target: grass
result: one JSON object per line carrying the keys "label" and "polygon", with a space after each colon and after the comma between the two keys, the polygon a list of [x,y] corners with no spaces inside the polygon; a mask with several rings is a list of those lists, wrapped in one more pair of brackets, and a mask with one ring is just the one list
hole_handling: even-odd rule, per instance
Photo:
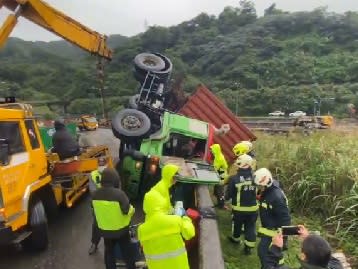
{"label": "grass", "polygon": [[[255,143],[255,149],[258,163],[258,167],[268,167],[276,178],[282,183],[289,200],[290,207],[295,217],[293,224],[310,223],[309,229],[320,230],[330,241],[335,248],[343,248],[345,253],[353,257],[358,257],[358,133],[346,133],[330,130],[324,130],[307,137],[300,134],[294,134],[287,137],[258,134],[258,139]],[[219,223],[225,260],[228,264],[226,268],[259,268],[259,262],[256,254],[248,258],[242,254],[242,249],[238,249],[225,239],[231,232],[231,221],[228,212],[219,212]],[[295,267],[297,248],[290,248],[288,255],[289,265]],[[294,246],[298,245],[298,241],[292,241]],[[355,265],[357,261],[351,260]]]}
{"label": "grass", "polygon": [[[241,245],[238,246],[230,242],[227,238],[231,233],[231,217],[229,211],[217,210],[219,228],[221,232],[220,234],[222,247],[224,253],[225,269],[247,269],[260,268],[260,263],[259,259],[257,255],[257,249],[255,248],[250,256],[244,255],[243,250],[243,246]],[[286,264],[291,266],[294,268],[299,266],[298,262],[296,257],[299,252],[299,242],[297,238],[289,238],[289,249],[285,255],[285,260]],[[261,240],[257,237],[257,243]],[[243,234],[242,239],[243,241]]]}

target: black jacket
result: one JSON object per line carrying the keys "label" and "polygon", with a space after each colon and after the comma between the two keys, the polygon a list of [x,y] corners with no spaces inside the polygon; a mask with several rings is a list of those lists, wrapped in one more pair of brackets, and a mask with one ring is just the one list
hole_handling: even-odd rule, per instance
{"label": "black jacket", "polygon": [[55,127],[56,131],[52,138],[53,148],[53,152],[57,153],[58,154],[60,159],[62,160],[68,158],[79,155],[80,153],[80,148],[78,143],[77,142],[71,135],[65,127],[64,125],[59,125],[58,123]]}
{"label": "black jacket", "polygon": [[259,210],[262,227],[275,230],[283,226],[287,226],[291,224],[291,219],[288,206],[287,204],[287,200],[283,192],[279,187],[277,181],[274,181],[272,185],[264,190],[261,195],[259,203]]}
{"label": "black jacket", "polygon": [[[267,267],[264,269],[290,269],[290,267],[282,265],[279,265],[279,261],[283,258],[283,254],[281,249],[274,245],[270,247],[267,258]],[[299,260],[301,264],[301,265],[300,269],[343,269],[341,262],[337,259],[333,257],[332,256],[327,267],[321,267],[308,264],[303,261]]]}
{"label": "black jacket", "polygon": [[[92,200],[110,201],[114,201],[118,202],[121,210],[123,214],[128,214],[130,207],[130,203],[128,198],[126,194],[120,189],[112,187],[103,186],[97,190],[93,193]],[[106,231],[99,228],[100,233],[102,237],[107,238],[116,238],[121,237],[124,233],[128,233],[129,226],[128,228],[128,226],[116,231]]]}
{"label": "black jacket", "polygon": [[[232,199],[232,206],[249,207],[253,207],[257,205],[256,196],[256,187],[253,183],[252,174],[252,169],[239,169],[237,174],[231,177],[230,176],[226,199]],[[239,205],[238,203],[239,200]]]}

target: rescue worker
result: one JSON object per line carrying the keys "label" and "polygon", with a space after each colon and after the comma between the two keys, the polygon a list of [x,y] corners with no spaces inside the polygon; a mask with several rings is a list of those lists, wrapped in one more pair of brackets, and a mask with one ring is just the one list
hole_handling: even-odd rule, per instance
{"label": "rescue worker", "polygon": [[[99,230],[98,227],[95,216],[93,219],[92,228],[91,245],[88,252],[90,256],[91,255],[97,252],[98,246],[99,243],[101,238]],[[90,195],[93,196],[93,195],[97,189],[101,188],[101,179],[102,175],[100,170],[95,170],[91,172],[89,183],[89,187]]]}
{"label": "rescue worker", "polygon": [[104,238],[105,260],[106,269],[116,269],[115,246],[118,245],[125,261],[127,268],[131,269],[135,269],[135,251],[130,241],[129,226],[134,213],[134,209],[125,193],[120,188],[116,190],[115,186],[116,182],[120,182],[119,176],[115,169],[111,168],[105,168],[102,173],[101,188],[95,191],[92,198],[92,205],[94,210],[94,214],[97,222],[100,236]]}
{"label": "rescue worker", "polygon": [[252,169],[254,172],[257,168],[257,164],[255,154],[253,150],[253,146],[252,142],[248,141],[243,141],[241,142],[245,144],[249,147],[249,151],[247,152],[247,156],[248,154],[253,160]]}
{"label": "rescue worker", "polygon": [[261,237],[258,247],[258,255],[260,259],[262,269],[267,268],[268,253],[270,245],[272,241],[272,237],[276,235],[279,230],[282,226],[289,226],[291,223],[291,219],[289,211],[287,198],[282,190],[279,186],[277,181],[273,179],[271,172],[266,168],[259,168],[254,174],[254,182],[261,190],[259,202],[259,211],[261,222],[261,226],[258,231],[258,235]]}
{"label": "rescue worker", "polygon": [[54,122],[54,126],[56,131],[53,136],[52,139],[53,147],[52,152],[57,153],[59,156],[60,160],[61,160],[72,157],[77,156],[80,154],[80,149],[79,145],[75,139],[74,139],[66,128],[63,120],[61,119],[62,120],[57,120]]}
{"label": "rescue worker", "polygon": [[[297,256],[301,265],[300,269],[344,269],[340,261],[332,256],[331,248],[329,244],[325,239],[320,236],[316,235],[310,235],[307,229],[303,225],[299,225],[299,236],[303,241],[301,247],[301,254]],[[264,269],[290,269],[286,266],[279,265],[279,262],[283,256],[282,250],[284,243],[282,234],[278,233],[277,235],[273,237],[273,238],[268,257],[268,266]]]}
{"label": "rescue worker", "polygon": [[237,174],[231,177],[226,198],[231,199],[232,203],[233,225],[232,235],[228,238],[234,243],[240,243],[240,236],[242,232],[242,228],[244,228],[245,239],[244,242],[244,252],[247,256],[251,254],[251,250],[255,247],[256,237],[256,222],[258,215],[258,204],[256,198],[257,188],[253,181],[252,169],[251,168],[253,160],[249,155],[245,154],[238,157],[237,162],[239,168]]}
{"label": "rescue worker", "polygon": [[[221,183],[224,183],[228,175],[227,174],[228,165],[224,155],[223,154],[221,150],[221,148],[219,144],[212,144],[210,148],[212,153],[214,157],[213,164],[216,171],[219,175],[221,180]],[[217,206],[220,208],[224,208],[225,204],[224,189],[224,184],[218,184],[214,186],[214,194],[217,200]]]}
{"label": "rescue worker", "polygon": [[171,164],[166,164],[162,169],[162,176],[159,182],[151,188],[149,192],[156,191],[163,197],[165,202],[164,207],[166,213],[171,215],[174,211],[173,207],[171,203],[170,193],[169,189],[175,184],[175,180],[174,176],[176,175],[179,170],[179,166]]}
{"label": "rescue worker", "polygon": [[190,159],[195,156],[194,155],[195,149],[198,143],[198,140],[193,138],[190,138],[181,148],[180,158],[181,157],[186,159]]}
{"label": "rescue worker", "polygon": [[189,240],[195,236],[195,228],[190,218],[186,216],[170,215],[167,214],[166,202],[162,195],[157,190],[152,190],[144,196],[144,202],[145,222],[138,227],[138,238],[142,246],[148,268],[149,269],[162,269],[166,268],[171,269],[190,269],[186,250],[184,240]]}

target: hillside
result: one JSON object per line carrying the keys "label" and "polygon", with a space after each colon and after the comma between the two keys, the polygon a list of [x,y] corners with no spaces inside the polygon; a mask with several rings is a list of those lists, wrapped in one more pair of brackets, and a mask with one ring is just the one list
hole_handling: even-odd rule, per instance
{"label": "hillside", "polygon": [[[106,67],[106,96],[111,97],[107,105],[112,110],[117,109],[126,101],[126,97],[135,93],[137,84],[131,77],[132,60],[136,54],[145,51],[157,51],[166,54],[173,60],[176,74],[186,74],[186,91],[191,92],[200,81],[206,84],[225,101],[230,108],[235,109],[235,99],[239,104],[239,115],[264,115],[273,110],[279,109],[288,111],[303,110],[313,113],[314,98],[336,98],[333,102],[322,102],[321,112],[341,115],[345,113],[347,103],[358,104],[358,12],[349,12],[342,14],[329,13],[323,7],[310,12],[299,12],[291,13],[276,9],[274,5],[267,8],[264,16],[258,18],[253,4],[249,1],[241,1],[241,8],[226,7],[218,17],[201,14],[191,20],[169,28],[155,26],[149,28],[146,32],[128,39],[120,36],[110,37],[110,45],[115,48],[114,60]],[[69,102],[69,112],[76,113],[89,112],[88,107],[93,108],[100,112],[95,76],[95,59],[64,42],[27,42],[17,39],[10,39],[6,49],[0,52],[0,81],[4,82],[0,89],[14,92],[26,99],[60,98]],[[60,91],[64,94],[59,97],[55,95]]]}

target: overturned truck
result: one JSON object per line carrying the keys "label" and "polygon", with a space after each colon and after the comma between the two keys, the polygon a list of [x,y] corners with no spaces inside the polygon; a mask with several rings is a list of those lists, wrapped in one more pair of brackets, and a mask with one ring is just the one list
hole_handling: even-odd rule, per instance
{"label": "overturned truck", "polygon": [[[235,116],[213,95],[207,89],[208,99],[219,103],[221,118],[220,122],[214,121],[220,117],[217,113],[210,115],[206,113],[193,114],[190,108],[192,99],[186,100],[185,105],[174,109],[170,105],[173,100],[173,88],[168,87],[172,69],[172,62],[162,54],[141,53],[134,58],[134,76],[140,84],[137,94],[131,97],[127,108],[117,113],[112,121],[113,134],[121,140],[119,156],[119,161],[116,167],[121,176],[122,184],[130,199],[140,206],[145,193],[160,180],[161,168],[169,162],[179,166],[180,170],[176,185],[172,189],[172,202],[182,201],[185,209],[193,208],[201,212],[201,218],[198,223],[198,229],[197,244],[188,244],[191,268],[224,268],[224,265],[215,214],[207,185],[219,183],[219,177],[211,164],[210,146],[217,140],[228,138],[230,142],[223,143],[227,150],[236,140],[251,139],[255,138],[246,127],[238,122]],[[231,125],[240,137],[232,137],[229,132]],[[142,212],[138,209],[140,215],[138,220],[143,220]],[[230,122],[218,128],[226,119]],[[179,109],[183,109],[183,113],[178,113]],[[206,116],[215,120],[207,120]],[[186,113],[193,117],[182,115]],[[227,113],[231,115],[222,115]]]}

